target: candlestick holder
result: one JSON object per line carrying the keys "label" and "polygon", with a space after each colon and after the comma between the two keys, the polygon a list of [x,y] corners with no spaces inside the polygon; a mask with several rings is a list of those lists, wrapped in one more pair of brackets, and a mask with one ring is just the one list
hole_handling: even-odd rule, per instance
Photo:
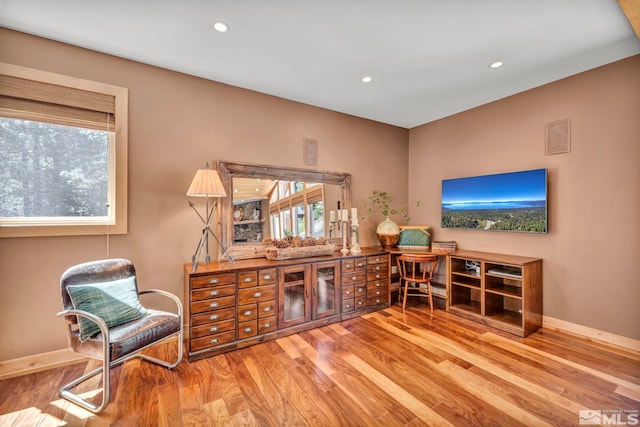
{"label": "candlestick holder", "polygon": [[344,255],[347,255],[349,252],[349,248],[348,250],[347,245],[348,233],[346,232],[348,225],[348,221],[341,221],[344,223],[342,229],[343,227],[343,234],[342,232],[343,242],[343,247],[340,252]]}
{"label": "candlestick holder", "polygon": [[351,248],[350,252],[353,253],[360,253],[361,249],[359,245],[359,225],[357,224],[352,224],[351,227],[352,231],[351,244]]}
{"label": "candlestick holder", "polygon": [[[330,241],[333,239],[335,231],[336,223],[338,221],[334,220],[330,220],[329,233],[329,239]],[[337,238],[337,233],[336,236]]]}

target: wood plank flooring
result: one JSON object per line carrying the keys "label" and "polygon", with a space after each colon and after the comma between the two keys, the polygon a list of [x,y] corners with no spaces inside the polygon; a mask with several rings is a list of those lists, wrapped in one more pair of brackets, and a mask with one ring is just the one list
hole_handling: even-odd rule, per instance
{"label": "wood plank flooring", "polygon": [[[398,305],[379,312],[192,363],[185,361],[172,371],[137,360],[127,362],[112,373],[112,396],[110,405],[97,416],[59,398],[57,392],[61,385],[98,365],[94,360],[0,381],[0,426],[413,426],[576,426],[582,410],[604,411],[606,421],[631,421],[640,408],[640,354],[594,343],[566,334],[544,329],[525,338],[518,338],[438,310],[431,315],[425,307],[416,303],[403,314]],[[166,345],[155,353],[169,353],[176,348]]]}

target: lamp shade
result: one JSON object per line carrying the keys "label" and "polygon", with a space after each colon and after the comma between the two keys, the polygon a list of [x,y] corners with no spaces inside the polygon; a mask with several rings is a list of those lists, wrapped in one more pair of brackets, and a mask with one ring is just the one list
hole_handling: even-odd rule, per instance
{"label": "lamp shade", "polygon": [[226,193],[216,170],[210,169],[208,166],[204,169],[198,169],[186,194],[187,196],[200,197],[226,197]]}

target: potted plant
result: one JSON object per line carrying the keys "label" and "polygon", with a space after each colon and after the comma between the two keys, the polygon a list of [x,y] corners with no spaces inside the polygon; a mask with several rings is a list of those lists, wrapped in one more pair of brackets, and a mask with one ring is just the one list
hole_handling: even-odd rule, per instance
{"label": "potted plant", "polygon": [[[393,196],[384,191],[374,190],[369,197],[370,204],[369,211],[373,213],[378,212],[382,214],[386,219],[379,223],[376,229],[377,236],[383,248],[392,248],[396,246],[400,235],[400,229],[397,223],[389,217],[401,214],[405,222],[409,222],[410,220],[406,206],[398,207],[392,207]],[[420,206],[419,200],[415,206]]]}

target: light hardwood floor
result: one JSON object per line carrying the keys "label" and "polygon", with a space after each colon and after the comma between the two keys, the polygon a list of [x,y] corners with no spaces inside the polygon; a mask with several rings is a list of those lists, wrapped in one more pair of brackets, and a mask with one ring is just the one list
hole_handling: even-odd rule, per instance
{"label": "light hardwood floor", "polygon": [[[428,309],[416,302],[404,314],[396,305],[384,311],[191,363],[186,361],[172,371],[137,360],[127,362],[113,372],[112,402],[100,415],[94,415],[58,398],[57,390],[64,383],[97,365],[91,361],[0,381],[0,426],[215,426],[219,425],[310,426],[570,426],[579,425],[580,410],[620,411],[621,421],[640,409],[640,355],[549,330],[542,330],[523,339],[474,323],[439,310],[430,315]],[[174,351],[167,345],[161,352]],[[604,412],[608,418],[615,412]]]}

